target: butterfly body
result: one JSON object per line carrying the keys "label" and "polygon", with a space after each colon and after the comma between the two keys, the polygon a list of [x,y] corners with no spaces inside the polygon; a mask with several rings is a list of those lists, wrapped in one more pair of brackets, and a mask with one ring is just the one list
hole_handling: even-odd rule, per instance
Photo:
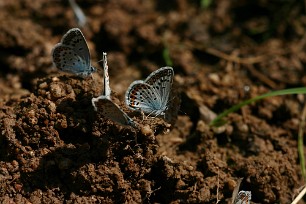
{"label": "butterfly body", "polygon": [[153,72],[144,80],[138,80],[133,82],[129,87],[125,95],[125,100],[128,107],[133,110],[143,111],[143,112],[148,114],[157,116],[164,115],[168,107],[169,98],[173,80],[174,72],[171,67],[163,67]]}
{"label": "butterfly body", "polygon": [[76,28],[72,28],[64,35],[60,43],[56,44],[52,51],[53,62],[57,68],[63,71],[73,73],[84,78],[92,74],[97,69],[90,65],[90,54],[85,38],[82,33],[80,29]]}
{"label": "butterfly body", "polygon": [[239,192],[235,200],[234,204],[250,204],[251,198],[251,191],[239,191]]}

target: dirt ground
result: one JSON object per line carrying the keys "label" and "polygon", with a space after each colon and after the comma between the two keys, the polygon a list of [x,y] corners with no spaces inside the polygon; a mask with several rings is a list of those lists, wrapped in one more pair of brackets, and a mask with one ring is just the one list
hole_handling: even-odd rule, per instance
{"label": "dirt ground", "polygon": [[[290,203],[304,183],[299,162],[297,137],[306,100],[304,95],[291,95],[269,98],[245,107],[227,117],[227,124],[219,128],[207,125],[215,115],[242,101],[273,90],[305,86],[306,44],[306,6],[304,1],[241,1],[217,0],[205,7],[205,0],[189,1],[185,0],[157,1],[126,0],[94,1],[77,1],[87,17],[87,24],[81,29],[87,40],[91,54],[91,63],[99,70],[93,76],[85,79],[58,71],[52,64],[51,51],[53,47],[69,29],[78,26],[68,1],[33,0],[12,0],[0,2],[0,141],[0,203],[218,203],[231,203],[231,197],[239,178],[243,178],[240,190],[252,191],[252,203]],[[175,72],[175,88],[180,94],[181,104],[175,124],[170,125],[159,118],[149,117],[144,119],[141,115],[128,110],[124,104],[124,94],[131,81],[146,78],[152,71],[170,64]],[[101,59],[103,52],[107,52],[110,80],[114,100],[139,124],[138,128],[124,127],[102,117],[95,112],[91,104],[91,99],[100,95],[103,90]]]}

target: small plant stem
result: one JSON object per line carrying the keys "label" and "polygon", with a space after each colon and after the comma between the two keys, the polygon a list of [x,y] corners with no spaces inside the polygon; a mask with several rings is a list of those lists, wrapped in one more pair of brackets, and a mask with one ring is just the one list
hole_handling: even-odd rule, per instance
{"label": "small plant stem", "polygon": [[301,167],[302,175],[305,182],[306,179],[306,173],[305,164],[304,147],[303,143],[304,129],[305,125],[306,109],[306,103],[305,106],[304,106],[301,118],[300,127],[299,125],[298,140],[298,150],[299,158]]}
{"label": "small plant stem", "polygon": [[297,88],[285,89],[283,90],[273,91],[259,96],[249,99],[231,107],[220,114],[213,120],[210,122],[210,126],[220,126],[222,120],[221,119],[226,116],[230,113],[234,112],[238,110],[242,107],[249,104],[254,102],[268,97],[284,95],[293,94],[306,94],[306,87],[301,87]]}

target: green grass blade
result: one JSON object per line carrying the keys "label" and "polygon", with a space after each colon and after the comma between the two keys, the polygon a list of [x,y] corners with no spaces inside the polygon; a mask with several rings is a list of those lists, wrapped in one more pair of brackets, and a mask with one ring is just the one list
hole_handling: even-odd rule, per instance
{"label": "green grass blade", "polygon": [[[299,130],[298,141],[298,151],[301,168],[303,179],[304,177],[304,181],[306,180],[306,176],[305,161],[304,153],[303,136],[304,136],[303,132],[304,128],[300,128],[302,129],[301,133]],[[303,124],[305,124],[304,122]]]}
{"label": "green grass blade", "polygon": [[202,9],[206,9],[210,7],[212,3],[212,0],[201,0],[200,3]]}
{"label": "green grass blade", "polygon": [[305,182],[306,180],[306,172],[305,165],[304,148],[303,140],[304,132],[305,123],[306,111],[306,107],[305,105],[302,114],[301,121],[299,126],[298,137],[298,151],[300,163],[302,175]]}
{"label": "green grass blade", "polygon": [[173,63],[170,56],[169,49],[168,48],[164,48],[163,53],[163,58],[167,66],[173,66]]}
{"label": "green grass blade", "polygon": [[210,126],[219,126],[224,124],[224,122],[222,119],[230,113],[234,112],[238,110],[242,107],[249,104],[254,102],[268,97],[284,95],[293,94],[306,94],[306,87],[301,87],[297,88],[286,89],[282,90],[274,91],[258,96],[253,98],[242,102],[238,104],[231,107],[220,114],[213,120],[211,121]]}

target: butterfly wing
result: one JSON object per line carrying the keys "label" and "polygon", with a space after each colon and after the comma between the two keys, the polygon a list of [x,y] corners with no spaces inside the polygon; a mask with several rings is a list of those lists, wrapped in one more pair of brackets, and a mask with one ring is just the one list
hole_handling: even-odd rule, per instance
{"label": "butterfly wing", "polygon": [[132,83],[129,87],[126,93],[125,98],[127,106],[133,110],[137,110],[145,112],[144,113],[153,114],[157,115],[160,108],[161,101],[160,97],[157,92],[156,93],[152,86],[148,84],[141,80],[137,80]]}
{"label": "butterfly wing", "polygon": [[174,72],[172,67],[163,67],[153,72],[148,76],[144,82],[152,86],[156,92],[160,95],[161,105],[162,109],[164,110],[166,109],[169,98],[170,92],[172,87]]}
{"label": "butterfly wing", "polygon": [[97,98],[93,98],[92,101],[93,107],[94,105],[95,110],[102,114],[104,117],[109,119],[124,126],[131,126],[136,127],[136,125],[134,121],[124,112],[120,109],[121,108],[103,95]]}
{"label": "butterfly wing", "polygon": [[174,125],[176,122],[179,110],[180,110],[181,100],[180,93],[179,89],[175,86],[173,85],[169,96],[169,100],[167,104],[167,108],[165,111],[165,116],[164,118],[166,122],[172,125]]}
{"label": "butterfly wing", "polygon": [[90,66],[90,54],[89,49],[84,36],[79,28],[72,28],[64,35],[61,41],[62,44],[71,47],[75,52],[77,54],[82,58],[84,59],[88,66]]}
{"label": "butterfly wing", "polygon": [[87,66],[86,62],[74,51],[74,50],[67,46],[60,43],[54,46],[52,53],[53,61],[56,67],[61,70],[67,72],[69,72],[85,77],[92,73],[88,72],[83,68]]}
{"label": "butterfly wing", "polygon": [[60,43],[55,46],[52,51],[53,61],[57,68],[63,71],[74,73],[81,76],[85,77],[89,75],[96,70],[95,68],[90,65],[90,55],[88,47],[85,39],[81,31],[77,28],[73,28],[68,31],[63,37]]}

